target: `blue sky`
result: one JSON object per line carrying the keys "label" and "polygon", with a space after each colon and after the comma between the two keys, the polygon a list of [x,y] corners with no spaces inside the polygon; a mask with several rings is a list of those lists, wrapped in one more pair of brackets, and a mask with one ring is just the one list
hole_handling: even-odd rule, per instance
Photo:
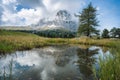
{"label": "blue sky", "polygon": [[66,9],[67,10],[72,14],[77,13],[79,12],[91,2],[92,2],[93,6],[97,8],[98,11],[96,12],[100,15],[98,15],[98,20],[100,21],[98,29],[103,30],[105,28],[109,29],[109,30],[113,27],[120,27],[120,0],[0,0],[0,25],[29,25],[37,23],[40,19],[48,17],[50,17],[54,16],[57,11],[62,9]]}
{"label": "blue sky", "polygon": [[93,4],[94,5],[98,7],[99,8],[98,12],[99,16],[98,14],[99,18],[98,18],[100,22],[99,25],[100,23],[100,30],[102,26],[102,28],[112,29],[110,28],[114,27],[120,27],[120,0],[92,0]]}

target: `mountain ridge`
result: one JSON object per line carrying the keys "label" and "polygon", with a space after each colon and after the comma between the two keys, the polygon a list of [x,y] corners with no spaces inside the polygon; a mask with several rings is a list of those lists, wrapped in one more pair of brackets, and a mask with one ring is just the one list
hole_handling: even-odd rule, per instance
{"label": "mountain ridge", "polygon": [[73,31],[73,32],[77,31],[77,24],[73,19],[72,21],[72,17],[70,13],[66,10],[60,10],[56,13],[55,18],[51,19],[50,18],[46,18],[40,19],[38,23],[32,25],[30,26],[34,26],[36,29],[37,30],[45,30],[50,29],[48,30],[55,29],[59,29],[63,28],[67,30]]}

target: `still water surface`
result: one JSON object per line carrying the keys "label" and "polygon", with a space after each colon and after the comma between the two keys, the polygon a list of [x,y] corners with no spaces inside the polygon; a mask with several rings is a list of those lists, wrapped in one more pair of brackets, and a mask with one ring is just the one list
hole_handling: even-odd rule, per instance
{"label": "still water surface", "polygon": [[[4,55],[0,55],[0,79],[3,80],[5,75],[6,79],[9,78],[9,77],[12,72],[12,79],[15,80],[94,80],[94,78],[92,70],[92,66],[95,66],[97,70],[98,67],[99,69],[98,63],[98,59],[100,56],[104,58],[105,55],[109,55],[111,53],[108,51],[103,51],[102,48],[94,46],[88,47],[89,48],[78,46],[51,46],[42,48],[38,49],[34,49],[25,51],[16,51],[15,53]],[[12,71],[10,74],[10,63],[12,60]]]}

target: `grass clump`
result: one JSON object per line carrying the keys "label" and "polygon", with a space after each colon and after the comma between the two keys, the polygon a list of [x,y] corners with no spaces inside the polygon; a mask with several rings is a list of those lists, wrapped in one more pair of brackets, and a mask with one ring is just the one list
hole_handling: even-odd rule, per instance
{"label": "grass clump", "polygon": [[14,46],[9,43],[5,41],[1,41],[0,44],[0,53],[12,52],[13,49],[14,51]]}
{"label": "grass clump", "polygon": [[120,78],[120,45],[116,45],[119,46],[115,49],[111,49],[111,52],[115,53],[111,55],[113,56],[108,56],[104,57],[107,58],[105,60],[100,58],[99,61],[99,66],[100,66],[99,70],[94,70],[95,75],[98,75],[95,77],[99,80],[119,80]]}

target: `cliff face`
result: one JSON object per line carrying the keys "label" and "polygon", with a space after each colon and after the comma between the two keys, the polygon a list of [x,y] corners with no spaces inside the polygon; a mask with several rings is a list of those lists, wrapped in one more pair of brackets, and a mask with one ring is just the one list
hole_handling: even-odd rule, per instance
{"label": "cliff face", "polygon": [[71,15],[68,11],[64,10],[61,10],[57,12],[53,19],[48,18],[44,18],[40,20],[39,21],[38,23],[33,25],[34,26],[38,29],[36,30],[40,30],[53,29],[63,29],[72,31],[76,31],[77,29],[77,23],[76,22],[72,20],[72,16]]}

